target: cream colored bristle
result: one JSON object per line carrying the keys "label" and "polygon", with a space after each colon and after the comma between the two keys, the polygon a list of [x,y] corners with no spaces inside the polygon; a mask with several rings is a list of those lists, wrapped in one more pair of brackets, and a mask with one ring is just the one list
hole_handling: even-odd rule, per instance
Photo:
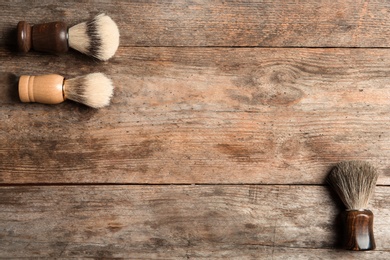
{"label": "cream colored bristle", "polygon": [[64,88],[65,98],[81,103],[94,108],[100,108],[106,106],[110,104],[110,100],[113,94],[113,85],[111,80],[101,73],[93,73],[88,75],[66,80],[65,79]]}
{"label": "cream colored bristle", "polygon": [[70,28],[69,29],[69,37],[68,41],[70,47],[77,50],[82,53],[89,54],[88,47],[89,49],[90,44],[90,40],[87,33],[87,26],[86,21],[82,23],[78,24]]}
{"label": "cream colored bristle", "polygon": [[366,209],[370,198],[372,197],[378,176],[378,172],[373,166],[366,162],[358,161],[346,161],[338,164],[333,168],[327,179],[328,182],[340,197],[347,209],[352,210],[357,210]]}
{"label": "cream colored bristle", "polygon": [[81,52],[94,57],[101,60],[107,60],[111,58],[115,53],[119,45],[119,37],[120,37],[118,28],[115,22],[108,16],[104,14],[100,14],[94,18],[90,21],[81,23],[69,28],[69,46]]}

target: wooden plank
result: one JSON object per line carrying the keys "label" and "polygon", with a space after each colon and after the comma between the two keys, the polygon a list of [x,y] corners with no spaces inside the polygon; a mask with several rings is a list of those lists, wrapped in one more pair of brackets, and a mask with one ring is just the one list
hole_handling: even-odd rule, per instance
{"label": "wooden plank", "polygon": [[[99,63],[77,55],[62,56],[60,64],[58,57],[36,55],[16,56],[5,50],[0,51],[2,77],[0,88],[0,182],[5,183],[214,183],[321,184],[332,165],[341,160],[361,159],[370,161],[380,169],[381,175],[378,184],[390,184],[390,135],[389,131],[390,99],[389,79],[390,71],[390,52],[380,49],[237,49],[228,51],[223,48],[121,48],[111,64]],[[16,91],[17,76],[24,74],[58,73],[71,77],[97,71],[104,72],[112,78],[116,87],[112,106],[96,111],[69,101],[55,106],[19,103]]]}
{"label": "wooden plank", "polygon": [[390,47],[390,30],[390,3],[386,1],[363,1],[345,0],[307,1],[283,0],[269,1],[265,0],[257,1],[209,1],[205,0],[189,1],[182,0],[178,1],[112,1],[108,0],[96,1],[92,4],[87,4],[83,1],[62,1],[56,4],[49,0],[31,1],[1,1],[0,6],[2,10],[2,22],[0,26],[0,45],[6,44],[13,45],[14,41],[12,30],[20,20],[26,20],[32,23],[38,23],[56,20],[62,20],[72,25],[82,22],[101,12],[106,12],[116,20],[120,29],[122,46],[259,46],[266,47],[273,46],[286,47]]}
{"label": "wooden plank", "polygon": [[[286,259],[286,255],[302,259],[316,259],[323,255],[335,257],[339,259],[351,259],[356,257],[356,253],[338,250],[338,237],[337,214],[343,210],[327,187],[317,186],[208,185],[119,186],[21,186],[0,188],[0,247],[1,257],[47,257],[51,258],[64,257],[118,257],[143,259],[150,258],[168,259],[175,258],[276,259]],[[359,254],[359,259],[388,259],[390,255],[390,209],[390,187],[377,187],[375,196],[371,203],[375,218],[374,230],[377,244],[377,251]]]}

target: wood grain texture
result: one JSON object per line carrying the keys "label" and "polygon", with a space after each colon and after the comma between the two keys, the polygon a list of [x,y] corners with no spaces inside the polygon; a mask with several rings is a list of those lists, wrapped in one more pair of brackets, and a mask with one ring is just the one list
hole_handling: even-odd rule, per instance
{"label": "wood grain texture", "polygon": [[[390,53],[390,3],[385,1],[366,1],[340,0],[310,1],[280,0],[232,1],[180,0],[176,1],[106,0],[92,1],[0,0],[0,198],[0,259],[40,258],[55,259],[83,258],[104,259],[350,259],[390,259],[390,189],[390,132]],[[339,199],[323,182],[334,163],[350,159],[367,160],[380,169],[379,185],[369,208],[374,212],[374,232],[377,250],[361,254],[341,250],[339,215],[344,209]],[[22,20],[35,24],[61,20],[72,26],[103,12],[111,16],[120,29],[121,39],[117,54],[108,62],[99,62],[73,50],[58,56],[34,52],[23,54],[17,52],[16,24]],[[100,71],[110,76],[116,87],[111,106],[98,111],[70,101],[57,105],[22,104],[17,95],[18,76],[56,73],[70,78]]]}
{"label": "wood grain texture", "polygon": [[56,4],[48,0],[41,1],[1,1],[2,19],[0,26],[0,44],[14,44],[8,37],[21,19],[31,23],[40,23],[61,20],[70,25],[82,22],[101,12],[106,12],[117,22],[120,29],[122,46],[260,46],[267,47],[271,46],[308,47],[390,47],[390,3],[386,1],[366,1],[344,0],[308,1],[283,0],[271,1],[266,0],[258,1],[209,1],[205,0],[189,1],[184,0],[176,1],[112,1],[108,0],[96,1],[91,4],[85,1],[62,1]]}
{"label": "wood grain texture", "polygon": [[[378,167],[381,173],[378,184],[390,184],[390,136],[389,132],[390,94],[390,55],[386,49],[262,49],[242,48],[236,49],[210,48],[121,48],[110,63],[96,62],[76,53],[61,57],[61,63],[56,56],[31,54],[21,56],[5,50],[0,51],[3,62],[0,66],[1,71],[13,72],[2,74],[1,88],[0,182],[7,183],[218,183],[322,184],[331,167],[339,161],[354,159],[368,160]],[[29,74],[59,73],[69,78],[98,71],[111,76],[116,87],[111,106],[106,109],[94,110],[69,101],[55,106],[19,103],[12,90],[18,75]],[[31,64],[26,67],[19,64]]]}
{"label": "wood grain texture", "polygon": [[[337,206],[342,203],[334,200],[328,188],[317,186],[212,185],[201,186],[191,185],[157,186],[37,186],[1,187],[0,192],[0,242],[0,250],[4,258],[25,256],[59,258],[80,257],[101,258],[106,257],[148,259],[187,258],[262,259],[286,259],[286,255],[293,259],[321,259],[324,255],[341,259],[353,259],[357,255],[347,251],[338,250],[338,231],[337,216],[343,210]],[[390,255],[389,239],[390,225],[390,191],[388,187],[377,187],[371,206],[375,215],[374,230],[377,242],[377,250],[366,254],[359,254],[359,259],[388,259]]]}

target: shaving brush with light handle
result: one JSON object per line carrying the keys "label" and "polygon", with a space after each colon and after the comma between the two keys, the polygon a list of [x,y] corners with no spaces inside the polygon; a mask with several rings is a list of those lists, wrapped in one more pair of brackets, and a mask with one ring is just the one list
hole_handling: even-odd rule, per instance
{"label": "shaving brush with light handle", "polygon": [[46,104],[58,104],[68,99],[81,103],[94,108],[100,108],[109,105],[111,97],[113,93],[113,86],[111,80],[101,73],[92,73],[87,75],[69,79],[65,79],[62,75],[52,74],[35,76],[25,75],[21,76],[19,80],[18,88],[20,100],[23,102],[34,102]]}

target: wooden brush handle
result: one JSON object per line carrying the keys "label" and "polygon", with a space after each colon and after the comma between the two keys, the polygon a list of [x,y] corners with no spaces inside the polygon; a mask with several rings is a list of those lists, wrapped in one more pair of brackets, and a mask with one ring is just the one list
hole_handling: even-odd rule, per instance
{"label": "wooden brush handle", "polygon": [[32,26],[24,21],[20,21],[17,26],[17,36],[18,46],[19,50],[23,52],[27,52],[31,49],[38,51],[48,52],[55,53],[62,53],[67,52],[69,48],[68,41],[68,29],[65,23],[61,22],[53,22],[49,23],[39,24]]}
{"label": "wooden brush handle", "polygon": [[344,212],[345,228],[345,249],[358,251],[365,250],[371,250],[375,249],[375,244],[373,232],[373,213],[369,210],[352,210]]}
{"label": "wooden brush handle", "polygon": [[24,75],[20,77],[18,87],[20,100],[23,102],[36,102],[46,104],[57,104],[62,102],[65,100],[63,91],[64,77],[54,74],[49,75],[33,76]]}

